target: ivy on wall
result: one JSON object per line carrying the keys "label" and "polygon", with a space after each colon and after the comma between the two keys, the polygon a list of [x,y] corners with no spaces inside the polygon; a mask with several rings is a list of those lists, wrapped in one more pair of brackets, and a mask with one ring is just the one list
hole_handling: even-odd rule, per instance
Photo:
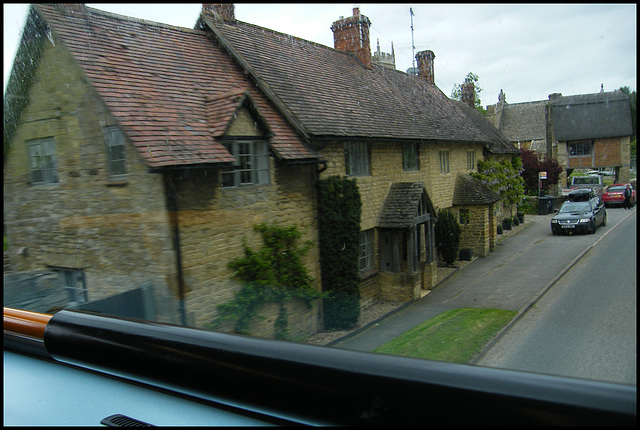
{"label": "ivy on wall", "polygon": [[360,244],[360,222],[362,206],[361,197],[355,179],[344,178],[333,176],[319,181],[319,240],[323,291],[329,294],[323,301],[323,316],[325,330],[338,330],[353,327],[357,322],[360,315],[359,266]]}
{"label": "ivy on wall", "polygon": [[289,333],[288,324],[288,315],[285,304],[290,298],[297,297],[303,299],[310,309],[312,301],[325,296],[311,287],[313,281],[302,261],[313,244],[310,240],[299,247],[297,243],[302,234],[296,226],[281,227],[277,226],[269,226],[263,223],[254,227],[255,231],[262,233],[263,245],[260,250],[254,251],[245,244],[244,248],[245,256],[231,261],[228,265],[234,272],[233,277],[239,279],[242,283],[241,289],[231,301],[218,305],[219,313],[215,321],[207,326],[212,329],[218,327],[221,322],[235,320],[234,330],[239,333],[250,334],[250,323],[257,314],[261,306],[267,303],[279,303],[279,314],[274,324],[275,338],[286,339]]}

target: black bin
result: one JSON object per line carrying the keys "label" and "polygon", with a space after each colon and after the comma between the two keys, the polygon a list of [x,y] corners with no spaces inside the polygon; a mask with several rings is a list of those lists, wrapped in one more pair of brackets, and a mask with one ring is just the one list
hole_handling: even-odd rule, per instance
{"label": "black bin", "polygon": [[551,204],[552,200],[548,197],[538,197],[538,214],[541,215],[545,215],[551,212],[552,211],[551,206]]}

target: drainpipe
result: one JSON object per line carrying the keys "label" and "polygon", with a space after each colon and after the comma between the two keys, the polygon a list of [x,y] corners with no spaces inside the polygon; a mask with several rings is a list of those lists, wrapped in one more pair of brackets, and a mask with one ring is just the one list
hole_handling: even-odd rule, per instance
{"label": "drainpipe", "polygon": [[176,186],[173,182],[171,176],[167,175],[168,188],[170,190],[168,198],[169,219],[170,223],[173,228],[174,241],[174,245],[176,252],[176,263],[178,287],[179,311],[181,319],[181,323],[183,326],[187,326],[186,317],[186,313],[184,301],[185,297],[185,293],[184,276],[182,266],[182,262],[180,242],[179,219],[179,214],[178,195]]}

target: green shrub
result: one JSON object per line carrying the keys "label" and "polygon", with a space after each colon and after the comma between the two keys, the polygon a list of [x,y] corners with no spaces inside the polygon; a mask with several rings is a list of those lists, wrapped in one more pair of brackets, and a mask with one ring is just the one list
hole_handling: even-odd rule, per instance
{"label": "green shrub", "polygon": [[437,216],[437,221],[435,225],[435,233],[436,245],[442,258],[449,267],[457,260],[461,231],[460,226],[454,214],[445,210],[439,210]]}
{"label": "green shrub", "polygon": [[249,334],[250,323],[262,305],[269,302],[277,303],[281,306],[274,327],[275,338],[284,339],[288,336],[288,315],[284,303],[293,297],[302,298],[309,308],[313,300],[321,298],[322,294],[311,287],[313,279],[301,261],[313,244],[309,240],[301,247],[297,246],[297,242],[301,237],[301,233],[296,226],[282,227],[261,224],[254,227],[254,230],[262,234],[263,244],[261,250],[255,251],[244,245],[245,256],[231,261],[228,266],[235,271],[233,277],[242,281],[242,288],[231,301],[218,305],[219,314],[215,321],[206,327],[215,328],[223,321],[235,320],[235,332]]}
{"label": "green shrub", "polygon": [[319,221],[319,242],[323,291],[329,295],[323,299],[323,317],[325,330],[339,330],[353,327],[357,322],[360,315],[359,266],[360,244],[360,223],[362,203],[356,180],[333,176],[319,181],[319,203],[318,207]]}

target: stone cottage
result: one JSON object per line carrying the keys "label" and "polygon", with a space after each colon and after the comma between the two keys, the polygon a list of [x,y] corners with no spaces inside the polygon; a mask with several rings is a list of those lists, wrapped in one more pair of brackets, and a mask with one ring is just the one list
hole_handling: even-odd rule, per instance
{"label": "stone cottage", "polygon": [[213,39],[222,46],[271,98],[300,133],[321,156],[326,165],[320,178],[336,175],[356,178],[363,201],[361,225],[361,288],[363,305],[376,298],[407,300],[418,298],[437,283],[434,269],[438,262],[434,247],[433,228],[437,209],[449,209],[459,215],[461,208],[468,223],[463,228],[470,231],[461,247],[473,249],[476,255],[486,255],[495,243],[497,220],[501,214],[496,196],[485,192],[480,198],[456,192],[457,178],[477,169],[478,159],[511,157],[519,152],[475,110],[463,103],[451,101],[435,84],[434,53],[428,50],[416,54],[419,76],[403,73],[372,61],[369,36],[370,20],[355,7],[351,16],[337,20],[331,26],[334,36],[334,49],[236,20],[231,5],[205,4],[197,27],[211,31]]}
{"label": "stone cottage", "polygon": [[[260,246],[252,227],[263,222],[301,226],[307,239],[317,242],[317,181],[330,176],[345,176],[356,179],[363,201],[361,225],[361,306],[378,299],[414,300],[437,283],[433,229],[438,209],[450,210],[465,221],[462,246],[483,257],[494,247],[501,210],[498,198],[470,177],[480,159],[504,159],[519,152],[471,106],[450,100],[435,86],[433,51],[417,53],[419,76],[405,74],[372,60],[369,37],[370,20],[354,7],[353,16],[333,22],[334,49],[236,20],[232,4],[205,4],[195,29],[187,29],[111,14],[80,5],[33,5],[6,93],[5,138],[5,224],[12,266],[18,271],[55,270],[75,302],[108,298],[147,283],[152,286],[158,319],[204,326],[216,316],[216,306],[231,299],[239,287],[226,264],[243,254],[243,245]],[[290,321],[300,337],[321,327],[319,304],[308,310],[294,303]],[[315,246],[304,260],[321,290],[319,252]],[[253,334],[271,336],[270,324],[258,324]]]}
{"label": "stone cottage", "polygon": [[[259,249],[260,237],[251,229],[259,223],[300,226],[306,240],[317,241],[315,184],[318,176],[318,157],[265,94],[255,87],[241,68],[202,30],[191,30],[107,13],[79,4],[32,5],[6,93],[4,184],[4,214],[12,268],[19,272],[46,270],[57,272],[69,295],[58,304],[90,302],[120,295],[143,285],[152,285],[156,319],[201,327],[214,320],[217,305],[231,299],[239,287],[227,265],[229,261],[243,255],[243,244]],[[322,326],[318,303],[310,311],[303,305],[291,310],[290,323],[298,334],[314,333]],[[315,245],[304,261],[320,290],[318,251]],[[252,333],[269,337],[273,324],[260,324]]]}

